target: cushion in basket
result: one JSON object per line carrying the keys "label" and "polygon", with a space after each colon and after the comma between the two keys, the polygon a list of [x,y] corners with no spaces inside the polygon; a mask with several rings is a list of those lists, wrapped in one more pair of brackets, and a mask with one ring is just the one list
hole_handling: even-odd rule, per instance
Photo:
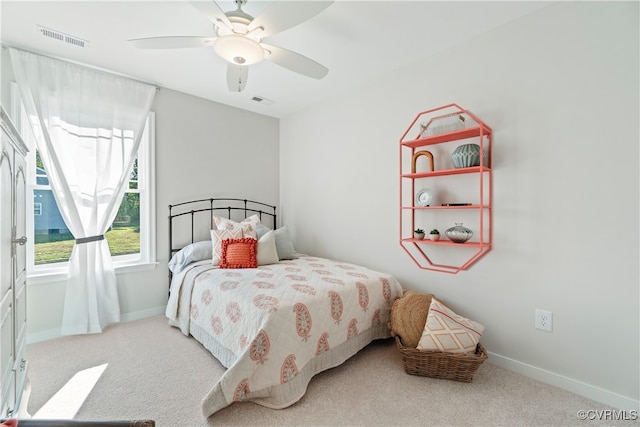
{"label": "cushion in basket", "polygon": [[257,268],[257,259],[256,254],[257,240],[253,238],[243,238],[241,239],[226,239],[222,241],[222,255],[219,263],[220,268]]}
{"label": "cushion in basket", "polygon": [[424,327],[424,330],[417,346],[417,350],[431,350],[455,353],[466,353],[475,352],[479,340],[484,328],[481,324],[458,315],[439,301],[434,297],[431,302]]}
{"label": "cushion in basket", "polygon": [[433,296],[432,294],[423,294],[413,291],[406,291],[401,298],[399,298],[394,301],[390,316],[390,328],[394,336],[398,336],[402,344],[407,347],[416,348],[423,332],[431,300]]}

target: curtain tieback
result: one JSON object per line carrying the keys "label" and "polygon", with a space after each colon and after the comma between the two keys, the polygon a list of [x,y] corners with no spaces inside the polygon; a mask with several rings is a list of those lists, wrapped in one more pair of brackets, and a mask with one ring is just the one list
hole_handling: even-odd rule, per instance
{"label": "curtain tieback", "polygon": [[91,242],[95,241],[99,241],[104,239],[104,235],[95,235],[97,236],[93,236],[82,238],[76,239],[75,242],[77,244],[82,244]]}

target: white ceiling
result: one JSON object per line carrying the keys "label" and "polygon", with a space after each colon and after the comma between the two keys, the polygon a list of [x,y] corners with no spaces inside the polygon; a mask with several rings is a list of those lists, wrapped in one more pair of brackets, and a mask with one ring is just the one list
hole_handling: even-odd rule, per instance
{"label": "white ceiling", "polygon": [[[126,41],[133,38],[188,35],[213,36],[212,24],[187,1],[18,1],[0,0],[2,44],[77,62],[112,71],[161,86],[243,109],[277,117],[282,117],[355,86],[363,84],[378,76],[448,48],[548,5],[544,2],[504,1],[491,2],[477,1],[354,1],[338,0],[318,15],[295,27],[265,38],[265,42],[292,50],[309,57],[330,69],[325,79],[318,80],[298,75],[267,61],[250,66],[248,82],[242,93],[229,93],[226,84],[226,63],[209,48],[154,50],[141,50],[133,47]],[[42,36],[37,29],[39,25],[88,41],[88,47],[83,48]],[[255,17],[273,1],[249,0],[242,10]],[[235,9],[233,1],[218,1],[224,11]],[[274,101],[271,105],[251,101],[255,95]]]}

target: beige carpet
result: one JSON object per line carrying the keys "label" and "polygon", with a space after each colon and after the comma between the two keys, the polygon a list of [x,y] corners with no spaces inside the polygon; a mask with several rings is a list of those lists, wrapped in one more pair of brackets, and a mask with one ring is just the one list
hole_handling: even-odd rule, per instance
{"label": "beige carpet", "polygon": [[378,426],[531,426],[640,425],[637,421],[580,421],[576,415],[579,410],[600,410],[613,408],[527,378],[485,362],[478,370],[471,384],[413,376],[404,373],[401,359],[392,340],[379,341],[370,345],[344,364],[313,378],[304,397],[292,407],[275,411],[250,403],[236,403],[205,419],[201,414],[199,402],[225,370],[200,344],[168,325],[163,315],[109,327],[103,334],[65,337],[28,346],[29,374],[32,388],[28,406],[29,414],[34,415],[76,372],[104,364],[108,365],[77,413],[75,419],[154,419],[157,426],[283,425],[290,426],[317,425]]}

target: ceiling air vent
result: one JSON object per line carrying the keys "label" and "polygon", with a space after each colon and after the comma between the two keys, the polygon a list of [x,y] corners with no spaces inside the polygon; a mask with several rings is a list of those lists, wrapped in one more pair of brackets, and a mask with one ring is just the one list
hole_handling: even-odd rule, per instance
{"label": "ceiling air vent", "polygon": [[72,45],[84,48],[88,46],[89,42],[80,38],[63,33],[62,32],[45,27],[37,25],[38,30],[43,36],[47,37],[67,43]]}
{"label": "ceiling air vent", "polygon": [[267,105],[269,105],[273,104],[273,101],[263,97],[258,96],[254,96],[250,99],[253,101]]}

